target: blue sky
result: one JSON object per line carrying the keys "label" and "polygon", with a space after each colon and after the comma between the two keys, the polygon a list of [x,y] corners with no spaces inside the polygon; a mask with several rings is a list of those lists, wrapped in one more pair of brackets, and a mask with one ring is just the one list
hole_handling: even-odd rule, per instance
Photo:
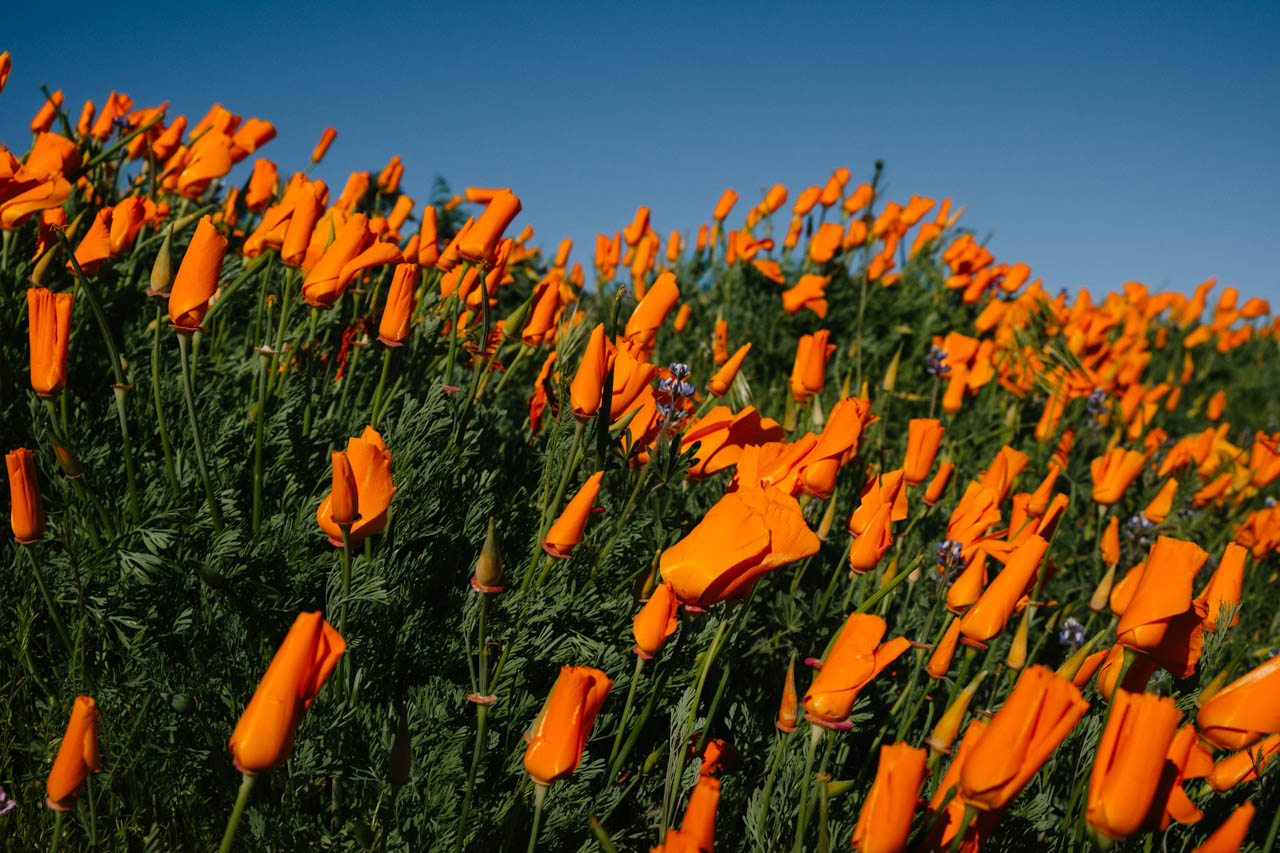
{"label": "blue sky", "polygon": [[393,153],[404,158],[404,191],[424,199],[435,173],[461,186],[512,186],[540,244],[575,238],[574,259],[589,262],[595,233],[624,227],[639,203],[651,206],[658,231],[697,229],[728,185],[749,199],[778,181],[795,193],[844,165],[866,179],[877,156],[886,159],[889,196],[952,196],[1001,261],[1027,261],[1048,288],[1089,286],[1095,293],[1130,280],[1186,291],[1212,275],[1248,294],[1280,299],[1280,278],[1271,249],[1280,230],[1280,63],[1273,54],[1280,31],[1280,4],[1081,4],[975,3],[813,4],[455,4],[436,6],[346,3],[252,4],[231,0],[218,4],[59,4],[56,22],[36,3],[8,9],[2,45],[14,55],[14,72],[0,100],[0,141],[24,151],[41,81],[64,89],[73,112],[116,87],[145,105],[165,100],[195,120],[214,102],[275,122],[280,134],[262,153],[288,171],[303,166],[321,129],[332,123],[340,134],[319,174],[340,190],[348,171],[381,168]]}

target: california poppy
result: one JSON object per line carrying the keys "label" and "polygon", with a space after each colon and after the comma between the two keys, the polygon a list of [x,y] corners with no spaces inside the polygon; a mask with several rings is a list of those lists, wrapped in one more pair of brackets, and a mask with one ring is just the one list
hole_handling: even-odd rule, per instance
{"label": "california poppy", "polygon": [[1000,633],[1013,613],[1020,599],[1029,592],[1036,579],[1043,558],[1048,548],[1048,542],[1037,535],[1032,535],[1016,548],[1008,558],[1005,567],[986,589],[978,600],[965,614],[961,622],[961,632],[970,639],[979,642],[985,642]]}
{"label": "california poppy", "polygon": [[1119,501],[1124,492],[1141,471],[1146,461],[1144,455],[1137,451],[1117,448],[1091,461],[1091,472],[1093,481],[1092,498],[1096,503],[1106,506],[1112,505]]}
{"label": "california poppy", "polygon": [[804,697],[804,706],[811,721],[830,728],[845,728],[859,692],[879,673],[910,647],[910,641],[901,636],[880,644],[887,627],[882,618],[873,614],[854,613],[846,621]]}
{"label": "california poppy", "polygon": [[852,839],[853,847],[861,853],[896,853],[904,848],[909,837],[919,791],[925,770],[926,753],[924,749],[911,747],[907,742],[881,746],[875,780],[862,805]]}
{"label": "california poppy", "polygon": [[798,717],[798,706],[795,676],[795,658],[794,652],[789,663],[783,686],[783,691],[775,724],[776,728],[785,733],[790,733],[796,728]]}
{"label": "california poppy", "polygon": [[208,310],[208,302],[216,291],[228,240],[214,226],[210,217],[206,215],[201,218],[176,275],[168,297],[169,315],[173,325],[185,330],[196,330]]}
{"label": "california poppy", "polygon": [[323,132],[311,155],[311,159],[312,163],[319,163],[323,158],[337,135],[336,129],[332,127],[327,127]]}
{"label": "california poppy", "polygon": [[1215,693],[1201,707],[1196,717],[1196,724],[1201,734],[1206,740],[1223,749],[1242,749],[1253,745],[1267,735],[1280,732],[1280,660],[1277,654]]}
{"label": "california poppy", "polygon": [[344,451],[332,451],[332,488],[330,496],[330,509],[333,522],[341,528],[350,526],[358,518],[358,489],[348,456]]}
{"label": "california poppy", "polygon": [[1236,853],[1241,849],[1256,810],[1252,802],[1246,800],[1234,809],[1232,813],[1214,833],[1202,844],[1193,849],[1191,853]]}
{"label": "california poppy", "polygon": [[952,472],[954,471],[954,464],[948,461],[944,461],[939,466],[938,470],[927,487],[922,499],[929,506],[935,505],[945,490]]}
{"label": "california poppy", "polygon": [[917,419],[909,420],[908,439],[906,455],[903,465],[906,482],[915,486],[927,478],[945,430],[938,419]]}
{"label": "california poppy", "polygon": [[1225,626],[1218,625],[1218,617],[1223,607],[1229,607],[1234,611],[1230,625],[1235,625],[1239,620],[1244,568],[1247,550],[1236,543],[1228,543],[1219,564],[1203,591],[1196,600],[1204,603],[1207,610],[1203,623],[1207,629],[1216,631]]}
{"label": "california poppy", "polygon": [[600,323],[592,331],[570,387],[570,398],[574,415],[581,419],[588,419],[595,415],[601,404],[604,383],[615,357],[614,348],[605,335],[604,323]]}
{"label": "california poppy", "polygon": [[632,627],[636,653],[645,658],[650,658],[660,651],[666,640],[678,627],[677,615],[679,602],[668,584],[660,583],[655,588],[649,599],[634,618]]}
{"label": "california poppy", "polygon": [[708,383],[708,389],[713,395],[722,396],[727,394],[751,347],[751,343],[746,343],[735,352],[717,371]]}
{"label": "california poppy", "polygon": [[825,297],[825,289],[830,280],[830,276],[822,276],[814,274],[804,274],[794,286],[782,293],[782,302],[784,310],[790,314],[795,314],[808,307],[820,318],[825,318],[828,310],[828,303]]}
{"label": "california poppy", "polygon": [[582,540],[587,520],[599,494],[603,472],[596,472],[585,481],[547,532],[542,543],[543,549],[554,556],[568,557]]}
{"label": "california poppy", "polygon": [[583,666],[563,666],[546,701],[525,737],[528,744],[524,757],[524,767],[536,783],[545,786],[575,771],[597,715],[612,686],[612,681],[600,670]]}
{"label": "california poppy", "polygon": [[1159,787],[1168,749],[1172,743],[1181,715],[1172,699],[1144,693],[1131,693],[1122,689],[1113,694],[1111,709],[1097,749],[1090,777],[1087,802],[1087,818],[1090,824],[1108,838],[1119,841],[1140,829]]}
{"label": "california poppy", "polygon": [[415,292],[420,280],[420,267],[415,263],[404,263],[396,266],[379,327],[379,340],[390,346],[399,345],[408,337],[414,308]]}
{"label": "california poppy", "polygon": [[[386,524],[387,510],[395,491],[391,471],[392,456],[378,432],[368,425],[360,437],[349,438],[346,453],[356,488],[356,504],[359,514],[349,532],[350,541],[357,542],[381,531]],[[317,522],[332,542],[341,543],[341,530],[335,518],[334,496],[332,492],[322,500],[316,512]]]}
{"label": "california poppy", "polygon": [[731,188],[725,190],[718,201],[713,213],[713,219],[718,220],[722,220],[726,218],[739,197],[737,193]]}
{"label": "california poppy", "polygon": [[1178,678],[1192,675],[1201,650],[1203,628],[1201,624],[1207,605],[1192,601],[1193,578],[1208,556],[1196,543],[1160,536],[1152,547],[1140,579],[1117,627],[1117,642],[1133,650],[1147,653]]}
{"label": "california poppy", "polygon": [[21,544],[32,544],[43,536],[46,524],[43,504],[36,474],[34,456],[29,449],[20,448],[5,454],[11,501],[11,528],[17,541]]}
{"label": "california poppy", "polygon": [[346,649],[346,643],[336,630],[318,612],[300,613],[275,655],[234,729],[229,744],[237,769],[254,776],[277,768],[288,759],[298,727],[310,706]]}
{"label": "california poppy", "polygon": [[98,756],[98,709],[93,699],[87,696],[78,696],[74,702],[69,722],[46,783],[46,806],[57,811],[66,811],[80,795],[81,787],[90,772],[99,772],[101,768]]}
{"label": "california poppy", "polygon": [[797,402],[803,402],[808,396],[822,391],[825,383],[825,365],[836,346],[828,343],[830,332],[824,329],[818,331],[811,335],[805,333],[799,340],[790,381],[790,386],[793,397]]}
{"label": "california poppy", "polygon": [[489,202],[485,210],[473,225],[459,241],[457,250],[460,256],[476,263],[486,263],[491,259],[505,230],[513,219],[520,213],[522,208],[519,198],[508,190],[500,190]]}
{"label": "california poppy", "polygon": [[29,288],[27,294],[32,388],[41,396],[52,396],[57,394],[66,386],[66,365],[73,297],[71,293],[54,293],[44,288]]}

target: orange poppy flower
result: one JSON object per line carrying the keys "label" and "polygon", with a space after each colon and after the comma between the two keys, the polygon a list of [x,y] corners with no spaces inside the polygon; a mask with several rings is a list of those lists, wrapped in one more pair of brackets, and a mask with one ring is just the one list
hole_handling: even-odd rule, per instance
{"label": "orange poppy flower", "polygon": [[275,769],[287,760],[292,749],[297,730],[307,711],[346,649],[346,643],[339,633],[318,612],[300,613],[277,651],[233,731],[229,745],[237,770],[254,776]]}
{"label": "orange poppy flower", "polygon": [[1244,568],[1247,550],[1236,543],[1228,543],[1217,568],[1196,602],[1201,603],[1208,609],[1204,619],[1204,625],[1209,630],[1217,631],[1222,627],[1218,623],[1218,617],[1223,607],[1229,607],[1235,610],[1230,625],[1234,626],[1239,620]]}
{"label": "orange poppy flower", "polygon": [[311,306],[330,309],[343,295],[356,273],[372,266],[401,263],[403,258],[399,249],[391,243],[377,241],[370,230],[368,218],[362,214],[352,214],[337,233],[332,242],[310,269],[302,286],[302,294]]}
{"label": "orange poppy flower", "polygon": [[651,853],[709,853],[714,850],[714,830],[721,785],[720,781],[710,776],[701,776],[691,793],[689,803],[679,829],[673,828],[668,830],[661,845],[651,849]]}
{"label": "orange poppy flower", "polygon": [[820,543],[806,525],[798,501],[773,486],[749,486],[745,484],[720,498],[686,536],[664,551],[660,559],[660,572],[682,602],[704,608],[727,598],[745,595],[759,578],[770,571],[816,553]]}
{"label": "orange poppy flower", "polygon": [[61,293],[55,294],[44,288],[30,288],[27,292],[28,316],[29,320],[30,372],[32,388],[41,396],[53,396],[62,391],[66,382],[66,364],[73,297],[72,293]]}
{"label": "orange poppy flower", "polygon": [[600,670],[583,666],[564,666],[540,712],[525,737],[528,744],[524,757],[524,767],[536,783],[545,786],[575,771],[597,715],[612,686],[612,681]]}
{"label": "orange poppy flower", "polygon": [[947,538],[957,541],[968,547],[984,536],[989,529],[1000,521],[1000,516],[998,495],[992,490],[972,480],[949,518],[947,529]]}
{"label": "orange poppy flower", "polygon": [[[86,276],[92,278],[99,272],[103,261],[111,256],[110,239],[110,225],[112,213],[112,208],[102,208],[95,215],[74,253],[75,259]],[[66,269],[74,270],[73,264],[68,260]]]}
{"label": "orange poppy flower", "polygon": [[853,848],[861,853],[896,853],[904,848],[909,837],[919,791],[925,773],[926,753],[924,749],[911,747],[907,742],[881,746],[875,780],[862,805],[852,839]]}
{"label": "orange poppy flower", "polygon": [[542,544],[543,549],[553,556],[567,558],[582,540],[587,520],[599,494],[603,472],[596,472],[585,481],[547,532]]}
{"label": "orange poppy flower", "polygon": [[651,348],[654,335],[679,298],[679,290],[674,273],[665,270],[657,279],[637,305],[627,322],[624,331],[624,336],[629,344],[634,348],[641,351]]}
{"label": "orange poppy flower", "polygon": [[78,696],[74,702],[69,722],[46,783],[46,806],[57,811],[67,811],[80,795],[81,787],[90,772],[101,771],[98,755],[98,709],[93,699],[87,696]]}
{"label": "orange poppy flower", "polygon": [[676,631],[678,624],[677,616],[679,603],[669,584],[660,583],[655,588],[651,596],[634,618],[632,629],[636,643],[635,652],[648,660],[660,651],[667,638]]}
{"label": "orange poppy flower", "polygon": [[33,133],[38,133],[49,130],[56,118],[58,110],[62,107],[64,97],[61,89],[55,91],[44,101],[31,122],[30,128]]}
{"label": "orange poppy flower", "polygon": [[1140,579],[1117,627],[1117,642],[1133,650],[1147,653],[1177,677],[1186,677],[1193,673],[1202,643],[1204,605],[1195,605],[1192,596],[1192,584],[1196,574],[1209,555],[1194,543],[1161,536],[1152,547]]}
{"label": "orange poppy flower", "polygon": [[312,163],[318,163],[322,160],[333,141],[336,139],[337,133],[336,129],[332,127],[327,127],[323,132],[311,155],[311,159]]}
{"label": "orange poppy flower", "polygon": [[1226,396],[1224,391],[1218,389],[1210,398],[1207,406],[1206,415],[1210,421],[1218,421],[1221,417],[1225,408],[1226,400]]}
{"label": "orange poppy flower", "polygon": [[0,92],[2,92],[8,80],[11,71],[12,63],[12,58],[8,50],[0,52]]}
{"label": "orange poppy flower", "polygon": [[719,221],[726,218],[739,197],[737,193],[731,188],[726,189],[718,201],[713,213],[713,219]]}
{"label": "orange poppy flower", "polygon": [[929,506],[935,505],[945,490],[955,466],[950,462],[942,462],[934,476],[927,487],[922,499]]}
{"label": "orange poppy flower", "polygon": [[397,265],[387,297],[379,327],[379,340],[389,346],[400,345],[409,335],[414,307],[415,293],[421,277],[421,269],[416,263],[405,263]]}
{"label": "orange poppy flower", "polygon": [[[864,398],[845,397],[832,408],[822,431],[813,447],[798,466],[799,485],[808,494],[824,499],[833,493],[839,468],[856,453],[861,433],[864,427],[875,419],[870,418],[870,401]],[[900,486],[890,483],[894,508],[893,521],[903,520],[906,513],[906,493]]]}
{"label": "orange poppy flower", "polygon": [[822,276],[814,274],[807,274],[800,277],[795,286],[782,292],[782,302],[784,310],[790,314],[795,314],[807,307],[821,318],[825,318],[828,310],[828,303],[825,297],[825,289],[830,280],[830,276]]}
{"label": "orange poppy flower", "polygon": [[168,298],[169,314],[172,324],[182,329],[193,330],[198,328],[208,309],[208,302],[216,291],[228,240],[214,226],[210,217],[206,215],[201,218],[176,275]]}
{"label": "orange poppy flower", "polygon": [[1275,734],[1263,739],[1250,747],[1242,750],[1216,764],[1208,775],[1208,783],[1215,791],[1224,792],[1240,784],[1256,781],[1266,766],[1280,751],[1280,734]]}
{"label": "orange poppy flower", "polygon": [[802,402],[809,396],[822,390],[825,383],[825,363],[836,349],[835,345],[828,343],[830,332],[824,329],[811,334],[802,335],[799,341],[790,381],[790,386],[793,397],[797,402]]}
{"label": "orange poppy flower", "polygon": [[615,357],[614,348],[605,335],[604,324],[600,323],[592,331],[570,387],[570,394],[573,413],[580,419],[588,419],[595,415],[601,404],[604,382]]}
{"label": "orange poppy flower", "polygon": [[1104,565],[1113,566],[1119,562],[1120,558],[1119,525],[1119,519],[1112,515],[1100,541],[1100,550]]}
{"label": "orange poppy flower", "polygon": [[1241,749],[1254,745],[1266,735],[1280,732],[1280,655],[1272,657],[1217,692],[1202,705],[1196,717],[1196,724],[1202,736],[1214,745],[1224,749]]}
{"label": "orange poppy flower", "polygon": [[883,503],[861,534],[858,534],[851,546],[849,554],[850,569],[856,574],[863,574],[875,568],[880,560],[893,544],[890,526],[891,504]]}
{"label": "orange poppy flower", "polygon": [[1093,483],[1092,498],[1099,505],[1109,506],[1118,502],[1127,488],[1141,472],[1146,460],[1143,454],[1137,451],[1117,448],[1091,461],[1091,471]]}
{"label": "orange poppy flower", "polygon": [[846,621],[803,699],[807,719],[829,728],[847,728],[849,716],[859,693],[872,679],[910,647],[910,641],[902,636],[880,644],[887,627],[883,619],[873,614],[854,613]]}
{"label": "orange poppy flower", "polygon": [[1005,567],[986,589],[978,600],[965,614],[961,622],[961,631],[964,636],[976,642],[985,642],[1001,632],[1022,598],[1030,591],[1036,580],[1041,563],[1048,548],[1048,542],[1037,535],[1032,535],[1022,542],[1008,557]]}
{"label": "orange poppy flower", "polygon": [[1171,477],[1165,481],[1156,495],[1143,511],[1143,515],[1149,520],[1158,524],[1164,522],[1172,508],[1173,500],[1178,489],[1178,481]]}
{"label": "orange poppy flower", "polygon": [[1250,825],[1257,809],[1252,802],[1246,800],[1236,808],[1222,825],[1202,844],[1193,849],[1191,853],[1237,853],[1242,847]]}
{"label": "orange poppy flower", "polygon": [[254,161],[253,169],[245,197],[245,206],[252,211],[261,211],[274,196],[277,184],[279,179],[276,164],[263,158]]}
{"label": "orange poppy flower", "polygon": [[1121,840],[1140,829],[1157,794],[1166,760],[1166,755],[1173,741],[1181,715],[1173,699],[1142,693],[1134,694],[1121,689],[1114,694],[1109,715],[1097,749],[1090,777],[1087,802],[1087,820],[1095,828],[1111,840]]}
{"label": "orange poppy flower", "polygon": [[44,510],[36,472],[34,456],[29,449],[20,448],[6,453],[6,461],[11,501],[11,528],[17,541],[21,544],[32,544],[43,536],[46,526]]}
{"label": "orange poppy flower", "polygon": [[906,455],[903,465],[906,482],[916,486],[927,478],[942,439],[945,429],[937,419],[918,419],[909,420],[908,441]]}
{"label": "orange poppy flower", "polygon": [[1022,672],[1013,690],[966,756],[960,774],[960,793],[965,803],[981,811],[999,810],[1009,804],[1088,710],[1088,704],[1070,681],[1040,665],[1033,665]]}
{"label": "orange poppy flower", "polygon": [[951,616],[942,638],[934,647],[925,668],[930,677],[937,679],[945,678],[950,668],[960,635],[960,619]]}
{"label": "orange poppy flower", "polygon": [[459,255],[475,263],[487,263],[492,258],[505,230],[522,209],[520,199],[508,190],[503,190],[495,194],[482,214],[459,240],[457,250]]}
{"label": "orange poppy flower", "polygon": [[704,416],[687,424],[681,435],[681,448],[687,448],[698,442],[698,450],[687,475],[690,480],[701,479],[737,464],[747,446],[780,441],[784,435],[781,426],[770,419],[762,418],[755,408],[749,406],[735,414],[726,406],[715,406]]}
{"label": "orange poppy flower", "polygon": [[[355,482],[359,515],[349,531],[351,542],[358,542],[381,531],[386,524],[387,510],[395,491],[391,470],[392,456],[379,433],[370,426],[366,426],[361,436],[349,438],[346,453]],[[324,498],[318,507],[316,516],[318,524],[334,543],[341,544],[341,531],[334,517],[333,493]]]}
{"label": "orange poppy flower", "polygon": [[974,696],[986,675],[986,671],[981,671],[963,688],[943,713],[926,742],[929,746],[931,754],[935,757],[949,752]]}
{"label": "orange poppy flower", "polygon": [[837,223],[822,223],[810,239],[808,249],[810,258],[817,264],[823,264],[831,260],[841,247],[844,236],[844,229]]}
{"label": "orange poppy flower", "polygon": [[751,346],[749,342],[738,349],[717,371],[708,383],[708,389],[714,396],[726,396]]}

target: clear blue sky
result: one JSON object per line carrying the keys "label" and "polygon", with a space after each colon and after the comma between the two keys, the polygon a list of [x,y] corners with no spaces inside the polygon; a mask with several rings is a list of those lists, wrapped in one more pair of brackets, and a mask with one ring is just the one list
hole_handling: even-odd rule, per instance
{"label": "clear blue sky", "polygon": [[321,129],[332,123],[341,134],[319,173],[339,190],[349,170],[381,168],[393,153],[406,162],[403,189],[421,200],[437,171],[455,186],[512,186],[525,202],[518,224],[531,224],[544,247],[573,236],[576,260],[590,261],[595,231],[622,228],[640,203],[650,205],[658,231],[697,228],[727,185],[754,199],[761,187],[782,181],[795,193],[843,165],[864,179],[878,156],[886,159],[889,195],[948,196],[969,205],[964,222],[985,235],[999,260],[1028,262],[1049,288],[1088,286],[1096,292],[1132,280],[1185,291],[1212,275],[1248,294],[1280,299],[1280,269],[1272,258],[1280,229],[1280,59],[1280,4],[1137,3],[1115,4],[964,3],[788,4],[529,4],[247,3],[56,4],[18,3],[6,11],[2,48],[14,54],[14,71],[0,102],[0,140],[25,151],[41,82],[65,89],[73,116],[87,97],[99,103],[113,87],[144,105],[166,100],[196,120],[213,101],[275,122],[280,134],[262,153],[290,171],[303,165]]}

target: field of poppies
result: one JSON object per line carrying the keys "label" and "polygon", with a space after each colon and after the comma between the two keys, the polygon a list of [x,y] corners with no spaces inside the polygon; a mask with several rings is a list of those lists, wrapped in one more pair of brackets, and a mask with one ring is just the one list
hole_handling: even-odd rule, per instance
{"label": "field of poppies", "polygon": [[32,120],[29,148],[0,149],[0,400],[12,535],[0,588],[9,604],[0,637],[0,847],[7,850],[770,851],[1049,850],[1273,851],[1280,822],[1280,608],[1280,325],[1266,302],[1209,280],[1187,295],[1108,281],[1069,294],[1033,276],[1032,259],[996,258],[958,200],[886,193],[882,162],[814,173],[815,185],[709,198],[707,223],[666,222],[642,205],[631,222],[600,222],[594,247],[534,234],[518,187],[453,189],[439,177],[429,200],[400,193],[402,172],[432,167],[396,157],[331,186],[311,175],[340,133],[325,129],[308,164],[270,160],[273,124],[220,105],[188,116],[114,92],[83,105],[55,90]]}

